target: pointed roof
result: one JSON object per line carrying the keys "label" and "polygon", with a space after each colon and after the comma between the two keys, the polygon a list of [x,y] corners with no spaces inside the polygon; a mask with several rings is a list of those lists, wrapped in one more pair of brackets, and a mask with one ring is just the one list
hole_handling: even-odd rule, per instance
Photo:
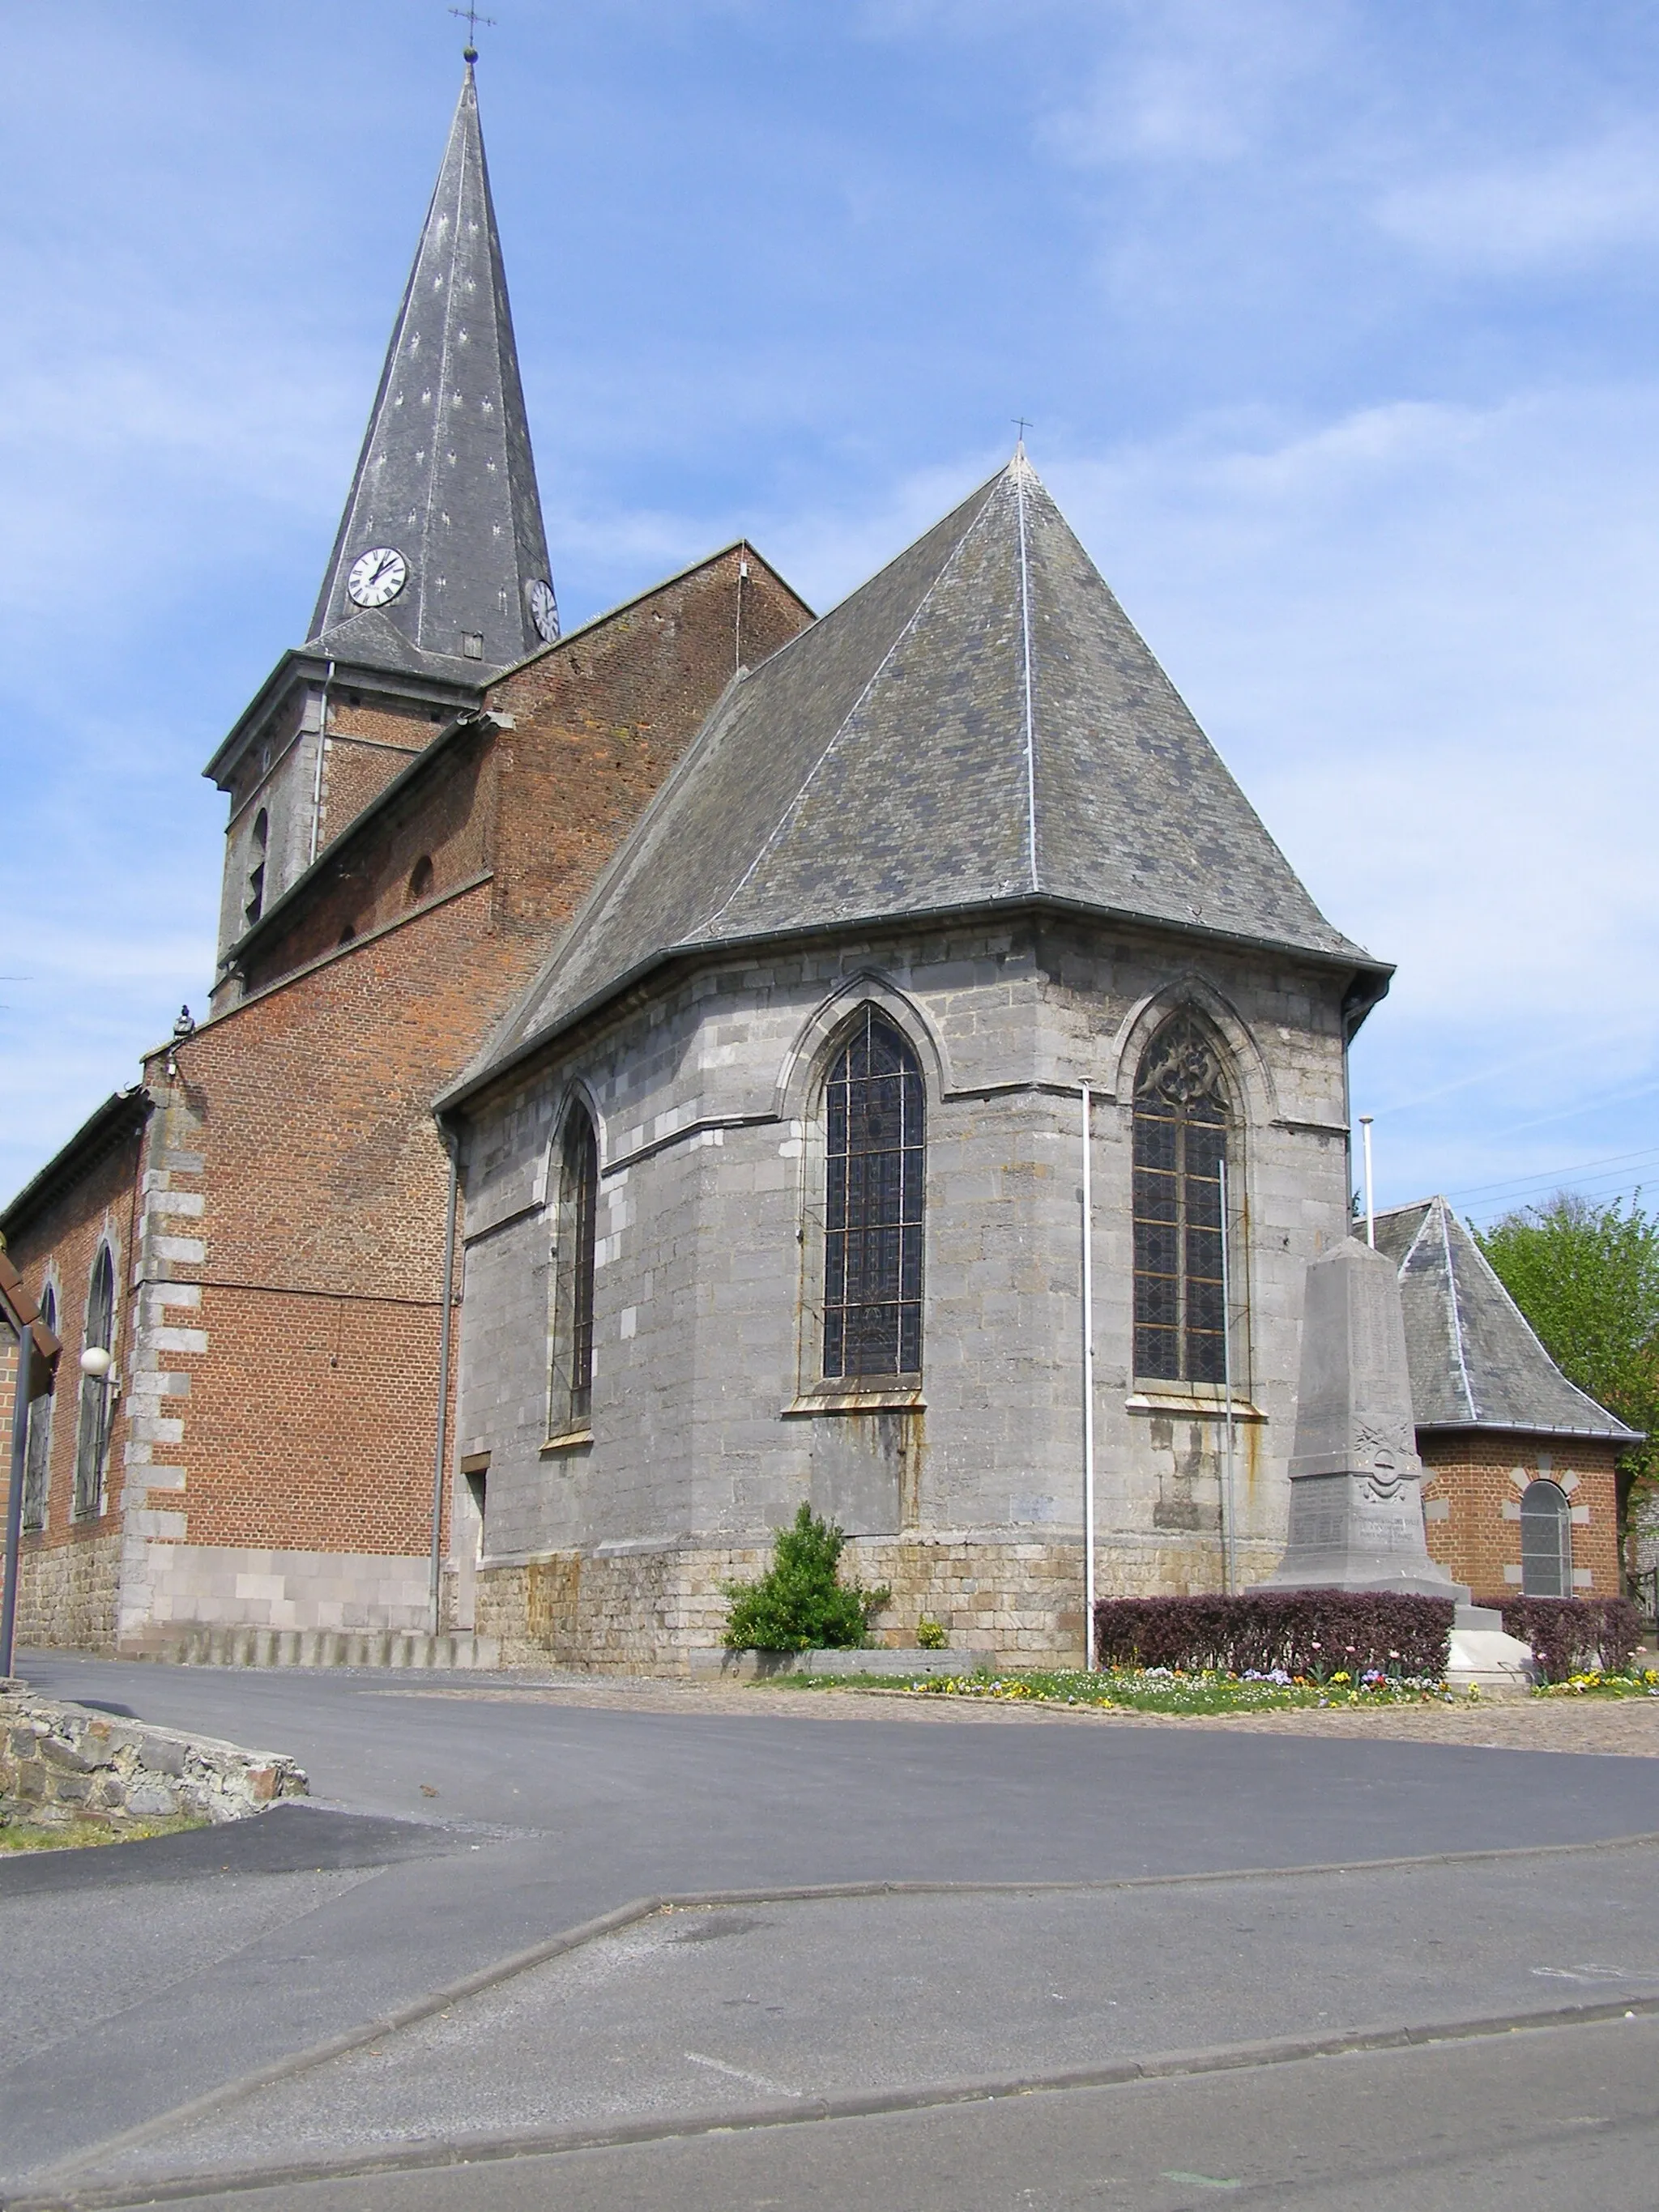
{"label": "pointed roof", "polygon": [[[533,583],[549,581],[549,564],[499,240],[486,167],[472,64],[469,59],[446,151],[393,331],[372,415],[312,623],[311,647],[344,661],[480,680],[540,647],[528,595]],[[366,612],[350,599],[347,580],[360,555],[382,546],[403,554],[408,581],[382,609]]]}
{"label": "pointed roof", "polygon": [[1376,1246],[1397,1264],[1401,1289],[1414,1416],[1418,1428],[1485,1428],[1601,1437],[1621,1443],[1637,1439],[1634,1432],[1567,1379],[1546,1350],[1472,1236],[1443,1195],[1376,1216]]}
{"label": "pointed roof", "polygon": [[512,1059],[658,960],[783,933],[910,919],[1032,899],[1278,947],[1352,968],[1378,998],[1390,972],[1326,922],[1019,451],[1012,461],[851,597],[732,686],[650,806],[485,1066]]}

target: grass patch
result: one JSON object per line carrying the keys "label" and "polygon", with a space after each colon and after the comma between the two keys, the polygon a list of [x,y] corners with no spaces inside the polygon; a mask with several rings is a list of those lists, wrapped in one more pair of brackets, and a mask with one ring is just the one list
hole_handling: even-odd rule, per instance
{"label": "grass patch", "polygon": [[179,1815],[116,1824],[81,1816],[66,1822],[32,1822],[0,1814],[0,1853],[89,1848],[180,1833],[210,1825],[204,1816]]}
{"label": "grass patch", "polygon": [[1357,1709],[1479,1702],[1478,1692],[1456,1692],[1443,1683],[1378,1675],[1357,1680],[1340,1669],[1323,1680],[1278,1675],[1243,1677],[1217,1672],[1115,1668],[1096,1671],[1027,1669],[907,1678],[864,1673],[771,1677],[754,1686],[821,1690],[877,1688],[914,1694],[1090,1706],[1159,1714],[1220,1714],[1302,1709]]}

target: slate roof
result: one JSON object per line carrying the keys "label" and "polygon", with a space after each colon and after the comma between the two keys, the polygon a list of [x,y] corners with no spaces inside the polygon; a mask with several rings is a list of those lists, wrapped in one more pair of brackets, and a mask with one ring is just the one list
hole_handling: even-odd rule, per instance
{"label": "slate roof", "polygon": [[1601,1437],[1618,1442],[1634,1441],[1638,1435],[1568,1380],[1551,1358],[1463,1224],[1442,1196],[1376,1216],[1376,1248],[1397,1263],[1401,1288],[1414,1416],[1419,1429],[1489,1428]]}
{"label": "slate roof", "polygon": [[[469,61],[441,169],[392,334],[368,427],[307,643],[340,659],[477,681],[539,647],[526,593],[533,580],[550,580],[547,551],[498,234],[488,179],[472,66]],[[409,582],[382,611],[362,612],[347,594],[349,569],[362,552],[378,545],[398,548],[409,563]],[[483,637],[482,659],[465,655],[465,634]]]}
{"label": "slate roof", "polygon": [[662,958],[798,932],[933,915],[1034,898],[1280,947],[1352,966],[1379,997],[1391,972],[1326,922],[1021,453],[846,601],[730,687],[478,1071],[480,1079]]}

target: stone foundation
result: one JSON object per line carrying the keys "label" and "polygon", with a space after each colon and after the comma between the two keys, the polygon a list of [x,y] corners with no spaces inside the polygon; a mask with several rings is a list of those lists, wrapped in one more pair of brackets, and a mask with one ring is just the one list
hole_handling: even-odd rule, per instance
{"label": "stone foundation", "polygon": [[[678,1674],[701,1668],[720,1652],[729,1608],[721,1584],[754,1577],[771,1562],[770,1541],[720,1549],[664,1542],[483,1564],[477,1582],[477,1632],[497,1641],[504,1666],[555,1664],[608,1673]],[[842,1579],[890,1587],[892,1601],[872,1623],[872,1640],[882,1646],[912,1648],[924,1615],[945,1626],[951,1650],[969,1664],[1079,1664],[1084,1652],[1081,1575],[1078,1543],[952,1533],[933,1536],[849,1540],[842,1560]],[[1103,1595],[1215,1589],[1219,1584],[1219,1559],[1214,1541],[1174,1542],[1162,1533],[1142,1547],[1114,1542],[1097,1555]],[[1244,1546],[1240,1553],[1241,1580],[1261,1579],[1276,1563],[1279,1547]]]}
{"label": "stone foundation", "polygon": [[120,1534],[112,1533],[46,1544],[35,1540],[27,1540],[21,1553],[16,1638],[20,1648],[112,1650],[115,1645],[121,1548]]}
{"label": "stone foundation", "polygon": [[133,1656],[170,1654],[197,1632],[238,1630],[368,1635],[423,1633],[429,1626],[428,1563],[426,1557],[155,1543],[149,1547],[149,1597],[139,1626],[121,1637],[120,1649]]}
{"label": "stone foundation", "polygon": [[45,1826],[91,1818],[117,1828],[134,1821],[191,1816],[222,1822],[245,1817],[278,1798],[307,1795],[307,1778],[292,1759],[135,1722],[33,1695],[21,1681],[0,1682],[0,1812]]}

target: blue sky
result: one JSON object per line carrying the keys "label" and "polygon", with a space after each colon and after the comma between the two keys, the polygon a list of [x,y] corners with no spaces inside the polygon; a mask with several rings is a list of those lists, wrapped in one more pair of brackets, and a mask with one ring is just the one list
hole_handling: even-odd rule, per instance
{"label": "blue sky", "polygon": [[[1003,460],[1023,413],[1034,459],[1104,572],[1332,920],[1401,969],[1354,1051],[1356,1108],[1374,1111],[1380,1200],[1446,1189],[1479,1220],[1563,1182],[1598,1193],[1659,1183],[1659,10],[1623,0],[492,0],[480,94],[562,610],[576,621],[741,532],[824,607]],[[198,769],[311,611],[459,80],[461,32],[440,0],[58,2],[47,11],[3,2],[0,23],[30,82],[9,109],[0,381],[0,1191],[21,1183],[207,985],[223,804]]]}

